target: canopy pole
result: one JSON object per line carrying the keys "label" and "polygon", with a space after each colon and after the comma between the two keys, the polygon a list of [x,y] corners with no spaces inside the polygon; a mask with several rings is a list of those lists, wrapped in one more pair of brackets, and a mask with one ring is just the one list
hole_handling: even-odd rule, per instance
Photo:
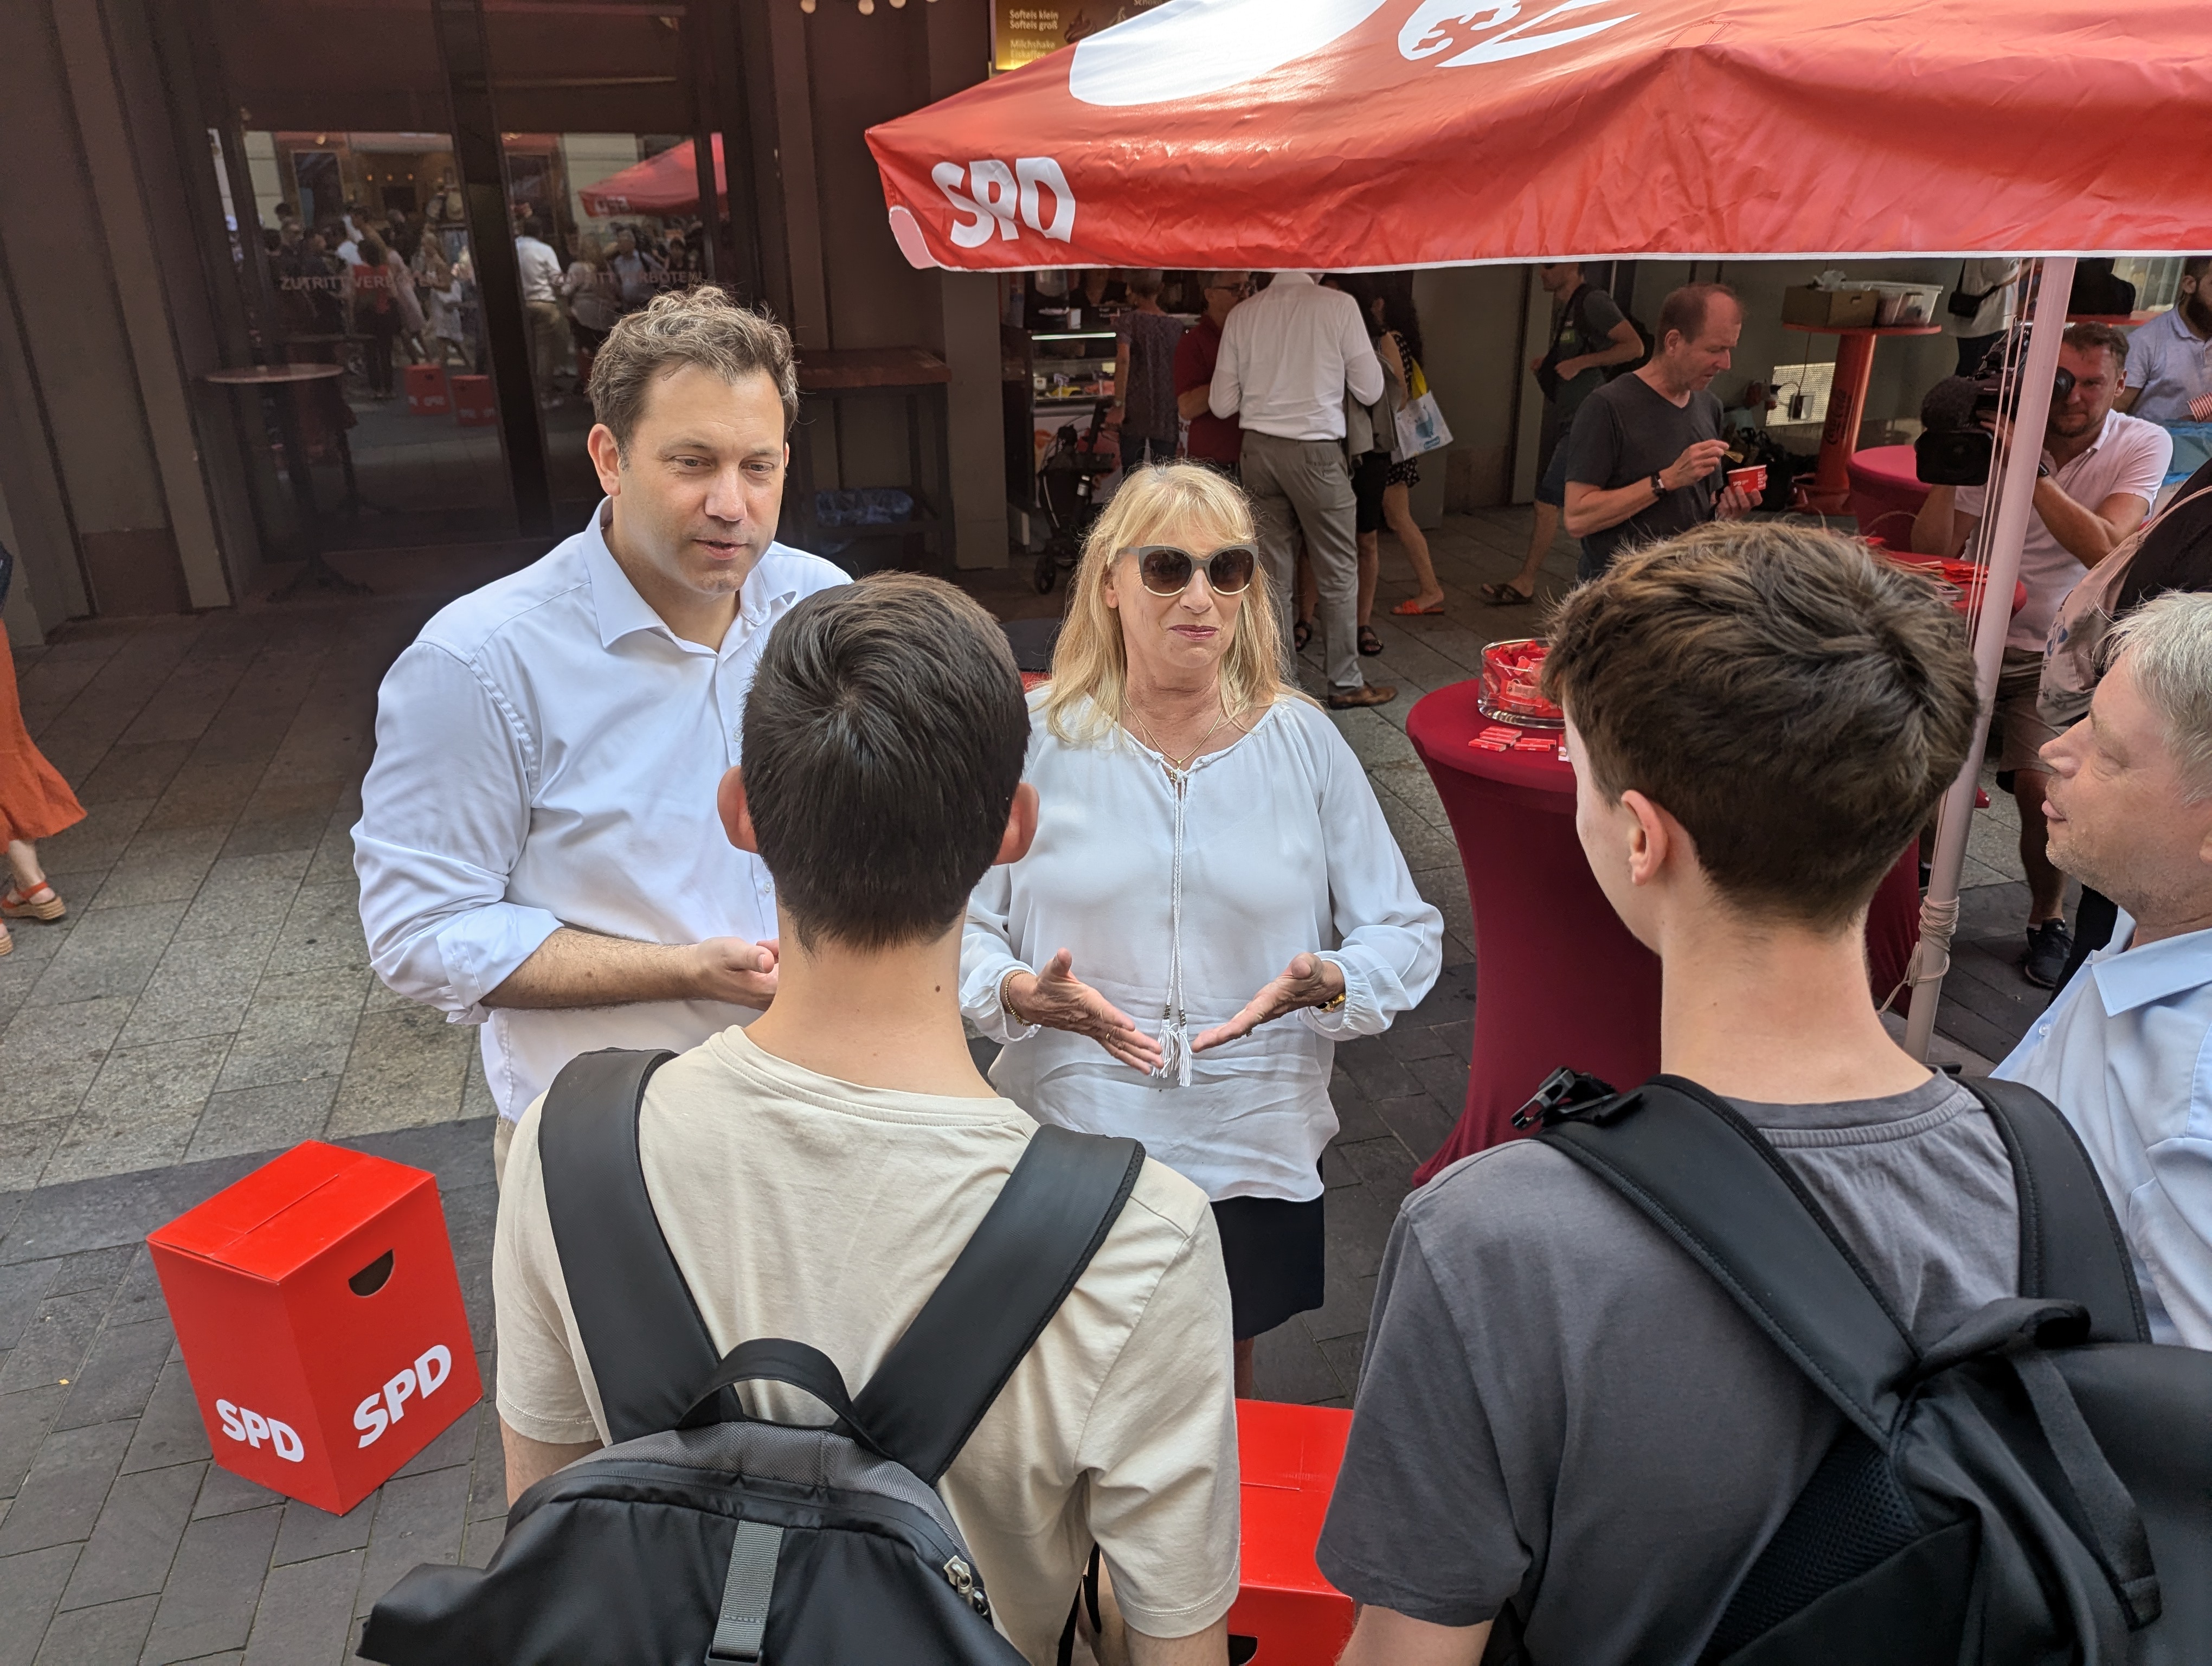
{"label": "canopy pole", "polygon": [[[1996,517],[1984,522],[1984,558],[1987,572],[1976,621],[1973,645],[1978,701],[1984,719],[1992,712],[2049,409],[2076,261],[2069,256],[2041,259],[2025,362],[2019,374],[2017,412],[2011,431],[2021,442],[2005,447]],[[1920,936],[1907,978],[1913,994],[1906,1025],[1905,1048],[1916,1060],[1927,1061],[1958,914],[1960,884],[1989,726],[1978,723],[1963,768],[1941,803],[1929,885],[1921,909]]]}

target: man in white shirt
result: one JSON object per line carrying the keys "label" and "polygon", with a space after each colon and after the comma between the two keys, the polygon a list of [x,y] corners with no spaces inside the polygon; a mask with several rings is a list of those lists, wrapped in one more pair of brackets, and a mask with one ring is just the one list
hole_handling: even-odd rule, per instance
{"label": "man in white shirt", "polygon": [[533,216],[524,221],[523,233],[514,240],[520,286],[530,333],[533,377],[541,404],[550,406],[559,402],[555,380],[566,367],[572,345],[565,313],[560,298],[564,271],[556,252],[544,241],[545,228],[543,219]]}
{"label": "man in white shirt", "polygon": [[2124,387],[2114,403],[2117,409],[2165,426],[2212,422],[2212,254],[2185,258],[2174,307],[2139,327],[2130,337]]}
{"label": "man in white shirt", "polygon": [[[2172,456],[2172,438],[2161,429],[2112,410],[2129,352],[2126,337],[2107,325],[2083,323],[2068,326],[2058,365],[2074,381],[2065,398],[2052,401],[2020,569],[2027,601],[2010,622],[1996,692],[1999,779],[2019,806],[2021,854],[2032,897],[2022,973],[2039,988],[2055,988],[2071,950],[2071,935],[2063,919],[2063,876],[2047,856],[2043,808],[2049,778],[2039,761],[2039,750],[2057,733],[2036,712],[2045,644],[2058,606],[2077,581],[2142,524],[2158,494]],[[1931,486],[1914,523],[1912,544],[1918,552],[1960,556],[1985,513],[1987,487]]]}
{"label": "man in white shirt", "polygon": [[[1024,1152],[1036,1126],[975,1072],[958,1011],[961,922],[970,891],[992,863],[1019,859],[1036,835],[1037,796],[1021,779],[1030,727],[1018,677],[1001,633],[979,605],[940,581],[896,574],[800,603],[763,654],[744,724],[744,763],[725,778],[720,803],[729,840],[758,853],[778,879],[783,953],[776,1004],[750,1029],[731,1028],[653,1074],[638,1116],[639,1158],[655,1214],[718,1351],[750,1337],[787,1337],[822,1350],[857,1393],[950,1267]],[[1226,1666],[1226,1614],[1238,1584],[1238,1481],[1231,1374],[1231,1312],[1218,1238],[1203,1192],[1157,1160],[1146,1160],[1119,1219],[939,1483],[989,1590],[995,1621],[1032,1666],[1051,1663],[1091,1544],[1099,1545],[1135,1666]],[[493,1260],[508,1498],[606,1440],[606,1420],[577,1330],[546,1209],[536,1105],[515,1139]],[[801,1424],[823,1420],[817,1403],[773,1386],[744,1391],[754,1413]]]}
{"label": "man in white shirt", "polygon": [[595,361],[592,392],[599,418],[586,441],[606,497],[584,528],[533,565],[462,599],[439,612],[392,666],[380,690],[376,748],[355,835],[363,923],[376,972],[396,992],[483,1028],[483,1053],[502,1156],[517,1117],[575,1054],[605,1047],[689,1047],[767,1006],[776,988],[773,886],[764,866],[721,837],[714,803],[720,774],[738,759],[744,695],[770,626],[804,595],[847,581],[833,565],[773,542],[798,394],[792,344],[783,328],[707,288],[662,299],[617,326]]}
{"label": "man in white shirt", "polygon": [[1972,313],[1962,315],[1946,307],[1940,324],[1942,332],[1958,340],[1957,375],[1976,375],[1990,349],[2012,324],[2014,289],[2022,264],[2018,259],[1998,258],[1963,261],[1952,299],[1962,297],[1975,303]]}
{"label": "man in white shirt", "polygon": [[[1296,532],[1303,530],[1316,587],[1331,708],[1382,705],[1396,696],[1395,687],[1366,684],[1358,657],[1356,500],[1344,451],[1346,394],[1364,405],[1380,398],[1385,380],[1355,300],[1346,292],[1319,287],[1310,272],[1278,272],[1267,289],[1233,309],[1221,326],[1221,343],[1209,394],[1209,408],[1215,417],[1237,416],[1243,433],[1241,482],[1254,502],[1262,554],[1285,654],[1292,661]],[[1296,683],[1293,662],[1285,674]]]}
{"label": "man in white shirt", "polygon": [[2093,955],[1996,1073],[2034,1087],[2058,1105],[2083,1139],[2132,1250],[2154,1341],[2212,1349],[2212,596],[2173,592],[2145,603],[2114,628],[2118,656],[2096,690],[2088,716],[2045,747],[2051,857],[2061,866],[2113,898],[2121,910],[2110,945]]}

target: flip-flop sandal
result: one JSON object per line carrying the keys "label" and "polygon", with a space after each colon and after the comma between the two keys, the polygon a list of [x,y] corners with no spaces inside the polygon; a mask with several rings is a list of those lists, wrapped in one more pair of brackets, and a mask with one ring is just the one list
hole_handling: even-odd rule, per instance
{"label": "flip-flop sandal", "polygon": [[1362,656],[1375,657],[1381,655],[1384,651],[1384,644],[1370,626],[1361,626],[1358,633],[1358,651]]}
{"label": "flip-flop sandal", "polygon": [[0,896],[0,917],[50,921],[62,917],[66,910],[64,903],[54,891],[50,883],[44,880],[27,891],[13,887]]}
{"label": "flip-flop sandal", "polygon": [[1314,629],[1310,622],[1299,619],[1294,623],[1293,639],[1295,651],[1302,653],[1310,641]]}
{"label": "flip-flop sandal", "polygon": [[1483,584],[1479,591],[1488,605],[1495,606],[1510,606],[1528,605],[1534,601],[1534,593],[1523,593],[1506,582]]}
{"label": "flip-flop sandal", "polygon": [[1444,614],[1448,605],[1443,599],[1427,605],[1421,605],[1417,599],[1410,599],[1394,605],[1390,610],[1392,616],[1405,617],[1438,616]]}

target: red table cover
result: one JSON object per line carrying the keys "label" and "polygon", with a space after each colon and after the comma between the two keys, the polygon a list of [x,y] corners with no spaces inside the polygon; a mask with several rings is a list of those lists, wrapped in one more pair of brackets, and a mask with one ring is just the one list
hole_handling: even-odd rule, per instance
{"label": "red table cover", "polygon": [[[1459,1124],[1413,1176],[1417,1187],[1456,1159],[1523,1133],[1510,1119],[1553,1069],[1565,1064],[1626,1089],[1659,1069],[1660,962],[1624,927],[1589,871],[1573,825],[1574,771],[1551,752],[1487,751],[1468,743],[1493,723],[1476,708],[1480,684],[1472,679],[1431,692],[1408,714],[1407,733],[1431,774],[1451,823],[1465,866],[1474,920],[1479,986],[1467,1097]],[[1869,988],[1878,1002],[1902,980],[1918,935],[1917,842],[1903,853],[1877,891],[1867,923]]]}

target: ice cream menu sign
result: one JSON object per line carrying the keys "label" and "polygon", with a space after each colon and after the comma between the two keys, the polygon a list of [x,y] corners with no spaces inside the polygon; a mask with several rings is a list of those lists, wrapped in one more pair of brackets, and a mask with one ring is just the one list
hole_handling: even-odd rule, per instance
{"label": "ice cream menu sign", "polygon": [[998,72],[1015,69],[1160,3],[1159,0],[993,0],[994,65]]}

